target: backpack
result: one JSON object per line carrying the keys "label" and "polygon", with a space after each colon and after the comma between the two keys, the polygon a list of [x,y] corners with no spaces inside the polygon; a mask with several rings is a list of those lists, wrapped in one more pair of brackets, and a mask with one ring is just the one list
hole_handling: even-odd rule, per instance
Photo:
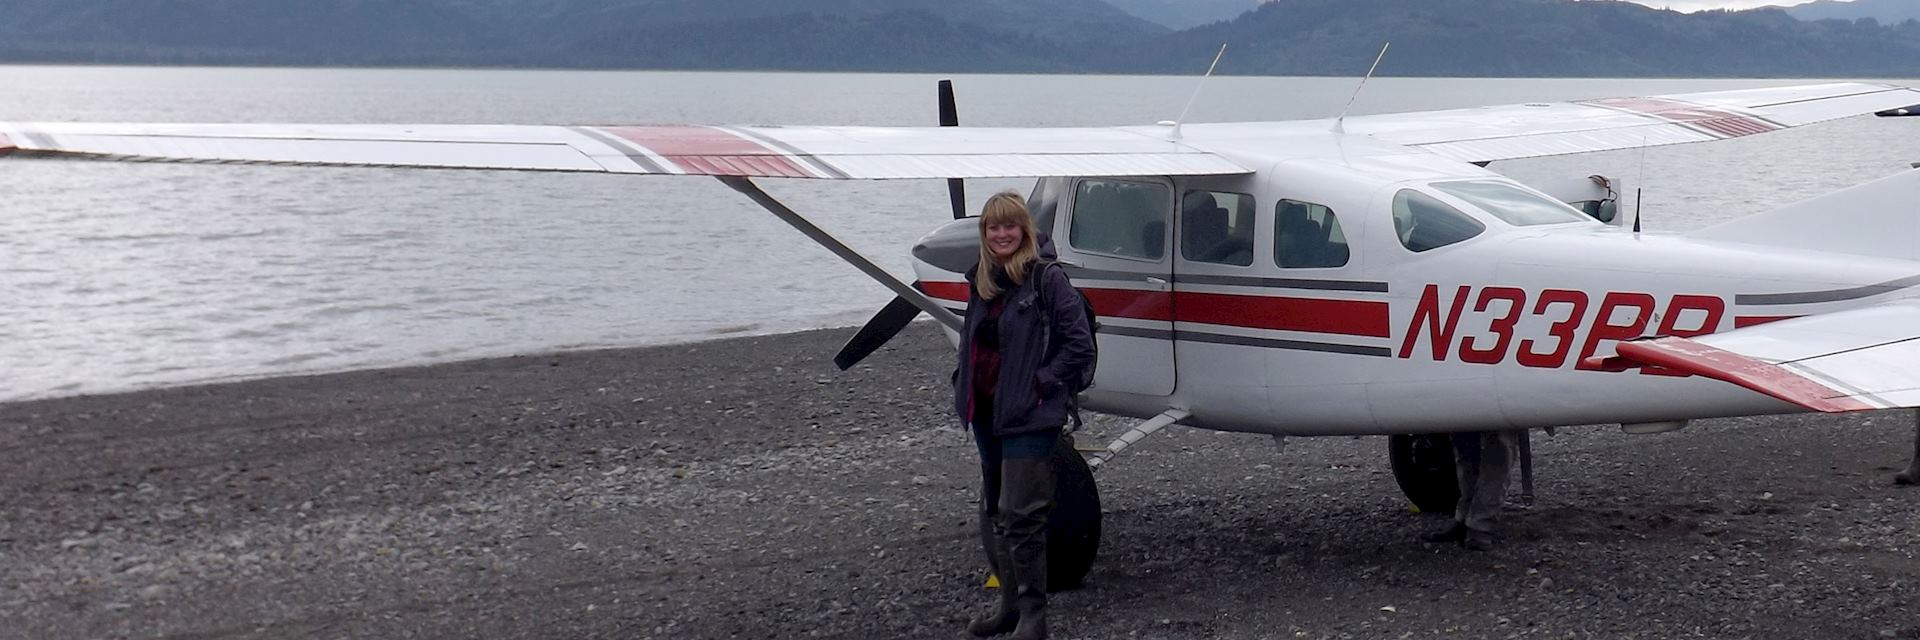
{"label": "backpack", "polygon": [[[1079,412],[1077,395],[1092,387],[1098,361],[1098,345],[1097,336],[1100,325],[1097,314],[1086,296],[1075,286],[1073,290],[1080,303],[1084,316],[1087,320],[1090,333],[1094,338],[1092,342],[1092,357],[1086,367],[1075,378],[1061,381],[1066,385],[1068,408],[1076,430],[1084,424]],[[1046,261],[1041,264],[1038,277],[1043,278],[1048,268],[1065,268],[1055,261]],[[1041,290],[1043,308],[1049,310],[1053,308],[1051,302],[1044,299],[1047,288],[1042,285]],[[1051,326],[1051,317],[1047,323]]]}

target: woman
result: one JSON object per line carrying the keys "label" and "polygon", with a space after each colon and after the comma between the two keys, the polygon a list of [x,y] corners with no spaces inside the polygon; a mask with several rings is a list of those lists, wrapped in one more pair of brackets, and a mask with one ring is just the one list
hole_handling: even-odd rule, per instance
{"label": "woman", "polygon": [[1010,191],[995,194],[985,203],[980,221],[980,259],[965,276],[972,286],[955,372],[955,408],[962,421],[971,428],[981,457],[982,485],[980,530],[990,565],[1001,582],[997,606],[988,616],[971,621],[969,631],[978,637],[1012,632],[1017,640],[1045,639],[1046,569],[1045,529],[1053,501],[1054,479],[1050,456],[1068,418],[1068,391],[1062,381],[1077,379],[1093,358],[1093,337],[1079,298],[1062,269],[1054,266],[1051,242],[1039,236],[1022,196]]}

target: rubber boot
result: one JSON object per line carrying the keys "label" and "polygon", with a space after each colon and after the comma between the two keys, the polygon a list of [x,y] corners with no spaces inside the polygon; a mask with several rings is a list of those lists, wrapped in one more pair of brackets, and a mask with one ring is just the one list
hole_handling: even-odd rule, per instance
{"label": "rubber boot", "polygon": [[1463,522],[1455,521],[1448,528],[1423,534],[1419,537],[1424,543],[1437,543],[1460,542],[1466,538],[1468,530]]}
{"label": "rubber boot", "polygon": [[970,620],[968,627],[969,634],[978,637],[986,637],[1008,633],[1015,630],[1019,617],[1015,599],[1015,588],[1008,574],[1012,564],[1004,537],[997,522],[996,514],[982,513],[980,519],[980,535],[990,568],[1000,583],[997,602],[993,611],[984,616]]}
{"label": "rubber boot", "polygon": [[1011,584],[1003,584],[1003,589],[1012,586],[1018,620],[1012,636],[1013,640],[1042,640],[1048,636],[1046,624],[1047,586],[1046,525],[1053,504],[1054,476],[1051,458],[1041,457],[1003,460],[1003,482],[1000,505],[1005,537],[1009,551]]}

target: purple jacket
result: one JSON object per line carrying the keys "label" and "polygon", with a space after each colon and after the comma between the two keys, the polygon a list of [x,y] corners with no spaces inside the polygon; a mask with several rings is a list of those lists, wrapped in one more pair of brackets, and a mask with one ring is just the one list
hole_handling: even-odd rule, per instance
{"label": "purple jacket", "polygon": [[[1041,235],[1042,263],[1035,265],[1026,282],[1003,294],[1006,304],[998,323],[1001,366],[994,394],[992,434],[1002,436],[1062,427],[1069,418],[1068,393],[1062,381],[1070,379],[1094,362],[1094,337],[1078,296],[1063,269],[1045,265],[1056,255],[1049,239]],[[958,351],[954,382],[955,413],[964,423],[973,394],[971,369],[973,338],[987,314],[988,305],[971,285],[979,275],[977,266],[966,274],[970,297]]]}

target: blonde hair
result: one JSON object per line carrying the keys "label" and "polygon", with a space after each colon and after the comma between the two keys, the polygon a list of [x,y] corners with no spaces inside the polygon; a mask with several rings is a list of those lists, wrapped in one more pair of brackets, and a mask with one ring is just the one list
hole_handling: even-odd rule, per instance
{"label": "blonde hair", "polygon": [[[983,300],[992,300],[1002,292],[992,276],[992,269],[998,264],[1016,286],[1024,282],[1029,267],[1038,256],[1037,232],[1024,198],[1015,191],[1009,190],[994,194],[984,203],[979,228],[979,261],[975,276],[975,289]],[[987,240],[987,227],[999,224],[1012,224],[1020,226],[1024,234],[1020,246],[1002,263],[992,251]]]}

